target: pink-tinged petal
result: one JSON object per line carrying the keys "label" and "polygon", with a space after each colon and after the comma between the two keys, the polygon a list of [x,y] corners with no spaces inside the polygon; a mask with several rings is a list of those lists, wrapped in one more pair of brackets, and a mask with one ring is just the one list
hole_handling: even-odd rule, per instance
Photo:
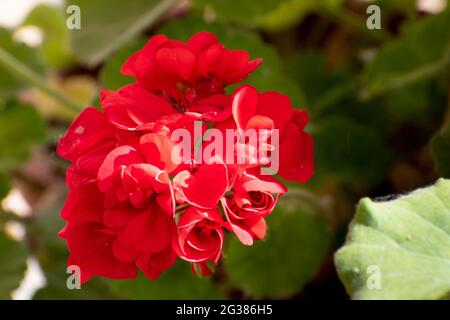
{"label": "pink-tinged petal", "polygon": [[181,201],[185,201],[200,208],[215,208],[218,202],[223,196],[227,190],[228,186],[228,176],[226,165],[222,164],[210,164],[208,165],[202,165],[197,168],[195,172],[183,171],[179,173],[174,177],[173,182],[174,188],[179,196]]}
{"label": "pink-tinged petal", "polygon": [[243,228],[233,221],[234,220],[229,217],[232,212],[228,206],[227,201],[223,198],[221,202],[224,210],[224,213],[228,223],[228,227],[236,236],[241,243],[247,246],[249,246],[253,245],[254,240],[252,234],[247,230]]}
{"label": "pink-tinged petal", "polygon": [[264,218],[261,218],[257,220],[257,221],[251,228],[252,231],[255,236],[259,239],[264,239],[266,234],[267,228],[267,226]]}
{"label": "pink-tinged petal", "polygon": [[156,60],[162,68],[176,79],[180,79],[190,81],[192,77],[194,68],[195,67],[196,57],[190,50],[182,48],[162,48],[156,52]]}
{"label": "pink-tinged petal", "polygon": [[250,129],[261,130],[259,129],[272,130],[274,127],[274,121],[270,118],[266,116],[258,115],[251,117],[248,121],[246,127],[246,129]]}
{"label": "pink-tinged petal", "polygon": [[273,194],[284,194],[287,190],[286,186],[272,176],[268,175],[256,175],[256,172],[260,169],[258,168],[253,170],[249,170],[253,174],[244,173],[241,177],[236,183],[235,188],[237,192],[248,192],[252,191],[269,192]]}
{"label": "pink-tinged petal", "polygon": [[249,120],[256,114],[257,107],[258,101],[258,92],[253,87],[249,86],[243,86],[236,91],[233,96],[232,109],[232,114],[238,128],[241,129],[245,129]]}
{"label": "pink-tinged petal", "polygon": [[137,127],[154,122],[162,117],[175,113],[175,110],[163,99],[153,94],[140,86],[134,84],[125,86],[116,92],[103,90],[101,93],[101,103],[109,121],[120,129],[131,130],[136,130]]}
{"label": "pink-tinged petal", "polygon": [[114,131],[112,125],[107,122],[105,115],[94,107],[88,107],[74,120],[63,137],[59,141],[57,149],[58,155],[67,160],[73,161],[78,157],[98,145],[100,145],[108,139],[114,137]]}
{"label": "pink-tinged petal", "polygon": [[98,181],[99,189],[104,192],[108,191],[113,185],[113,175],[115,174],[116,170],[122,167],[125,167],[132,164],[145,162],[144,161],[143,157],[132,147],[124,145],[113,150],[108,154],[100,168],[98,174]]}
{"label": "pink-tinged petal", "polygon": [[124,232],[120,236],[121,241],[128,246],[140,251],[148,253],[152,253],[162,251],[170,242],[171,232],[172,228],[171,223],[174,223],[171,217],[164,212],[156,205],[152,205],[149,209],[144,211],[135,217],[128,225]]}
{"label": "pink-tinged petal", "polygon": [[162,135],[155,133],[150,133],[142,136],[140,140],[140,143],[142,147],[142,152],[144,155],[147,162],[156,166],[159,168],[164,170],[169,173],[173,171],[182,161],[179,157],[179,153],[175,151],[176,144],[171,140],[169,136]]}
{"label": "pink-tinged petal", "polygon": [[187,48],[189,49],[196,55],[218,42],[217,38],[213,33],[207,32],[199,32],[195,34],[188,40],[187,44]]}

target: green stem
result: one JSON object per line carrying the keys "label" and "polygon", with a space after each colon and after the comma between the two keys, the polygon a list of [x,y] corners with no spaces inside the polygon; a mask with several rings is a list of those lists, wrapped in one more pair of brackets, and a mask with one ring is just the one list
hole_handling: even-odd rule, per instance
{"label": "green stem", "polygon": [[56,89],[48,85],[47,81],[35,72],[29,68],[24,64],[18,60],[7,51],[0,47],[0,64],[6,71],[15,76],[19,78],[25,82],[39,89],[52,97],[58,101],[63,105],[73,111],[77,111],[78,112],[83,108],[79,105],[71,99],[60,92]]}

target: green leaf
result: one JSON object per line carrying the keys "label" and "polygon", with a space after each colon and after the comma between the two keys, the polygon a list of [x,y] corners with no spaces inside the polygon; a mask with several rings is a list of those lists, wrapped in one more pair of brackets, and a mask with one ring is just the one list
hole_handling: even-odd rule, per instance
{"label": "green leaf", "polygon": [[157,300],[174,299],[178,300],[207,299],[223,299],[224,297],[216,286],[212,282],[211,277],[199,278],[191,272],[191,267],[186,263],[182,261],[178,261],[173,267],[164,273],[156,280],[150,280],[140,273],[135,280],[118,280],[110,281],[110,285],[113,291],[125,298],[142,300],[146,299]]}
{"label": "green leaf", "polygon": [[[40,74],[44,74],[44,68],[39,56],[37,50],[29,47],[24,44],[16,42],[12,39],[10,32],[6,29],[0,28],[0,47],[25,64],[34,71]],[[0,68],[0,99],[8,99],[17,93],[17,92],[25,87],[23,83],[16,77],[10,73],[5,71],[1,65]]]}
{"label": "green leaf", "polygon": [[10,188],[10,183],[8,177],[4,174],[0,173],[0,201],[7,195]]}
{"label": "green leaf", "polygon": [[[450,292],[450,180],[441,179],[433,186],[417,190],[408,195],[402,196],[394,200],[378,202],[365,198],[360,201],[345,244],[335,255],[335,262],[339,276],[352,298],[357,299],[436,299],[442,297]],[[374,269],[380,273],[375,274]]]}
{"label": "green leaf", "polygon": [[434,76],[448,69],[450,62],[450,9],[438,15],[428,17],[416,25],[408,25],[403,35],[399,38],[390,42],[383,47],[372,62],[369,64],[367,72],[367,85],[365,95],[371,97],[396,88],[400,88],[408,85]]}
{"label": "green leaf", "polygon": [[63,261],[60,262],[45,270],[45,274],[47,283],[47,286],[37,291],[33,298],[35,300],[105,300],[116,299],[119,297],[114,294],[106,283],[106,281],[100,278],[94,278],[82,285],[80,289],[68,289],[67,284],[67,280],[70,275],[66,272],[67,268],[67,264]]}
{"label": "green leaf", "polygon": [[343,0],[249,0],[243,1],[239,3],[239,9],[236,11],[236,5],[232,1],[222,0],[207,1],[205,0],[197,0],[196,3],[201,7],[205,7],[215,13],[220,20],[254,28],[260,28],[274,32],[286,29],[300,22],[304,16],[310,13],[326,9],[333,10],[339,7]]}
{"label": "green leaf", "polygon": [[115,50],[132,39],[142,31],[153,26],[158,20],[176,1],[174,0],[135,0],[131,1],[113,0],[102,0],[98,1],[80,0],[68,0],[66,5],[75,5],[79,6],[81,13],[81,28],[70,31],[73,54],[81,61],[91,66],[95,66],[105,59]]}
{"label": "green leaf", "polygon": [[120,73],[120,69],[124,62],[133,54],[142,48],[149,39],[143,38],[139,38],[121,47],[110,59],[108,59],[102,68],[99,75],[100,81],[103,87],[110,90],[116,90],[125,85],[134,82],[134,78],[125,76]]}
{"label": "green leaf", "polygon": [[42,30],[44,37],[41,48],[43,58],[47,64],[55,68],[64,68],[70,65],[73,61],[70,50],[69,31],[66,26],[66,17],[61,8],[59,8],[47,5],[38,5],[27,16],[22,24],[24,26],[34,26],[39,28]]}
{"label": "green leaf", "polygon": [[[297,84],[285,74],[282,61],[275,48],[268,44],[264,43],[258,34],[247,30],[236,28],[227,28],[223,24],[215,23],[209,23],[198,17],[194,16],[188,18],[172,21],[157,30],[157,33],[164,34],[171,38],[185,41],[191,36],[197,32],[202,31],[208,31],[214,33],[218,38],[220,42],[230,49],[236,49],[248,51],[250,55],[251,59],[259,58],[263,58],[263,63],[246,79],[242,82],[253,85],[261,91],[276,90],[289,96],[295,106],[299,106],[304,103],[303,94]],[[232,92],[238,85],[234,85],[229,87],[228,92]]]}
{"label": "green leaf", "polygon": [[443,177],[450,178],[450,126],[448,121],[443,127],[430,141],[432,154],[435,166],[439,174]]}
{"label": "green leaf", "polygon": [[389,163],[389,152],[379,132],[375,129],[369,127],[363,123],[358,123],[350,119],[340,116],[331,116],[318,122],[312,133],[315,140],[315,170],[316,174],[313,180],[335,180],[348,183],[359,186],[373,186],[380,182],[385,176]]}
{"label": "green leaf", "polygon": [[26,268],[27,251],[23,243],[16,242],[7,238],[4,232],[0,229],[0,300],[5,299],[11,299],[10,295],[12,291],[19,287],[20,283],[23,278]]}
{"label": "green leaf", "polygon": [[392,90],[385,95],[383,100],[385,108],[388,113],[390,121],[397,125],[401,124],[410,123],[420,124],[424,126],[432,124],[436,113],[441,113],[443,112],[438,112],[443,104],[438,93],[432,90],[432,83],[429,81],[422,81],[410,85],[410,86]]}
{"label": "green leaf", "polygon": [[21,164],[27,157],[32,146],[44,140],[46,135],[45,123],[40,117],[36,110],[30,107],[15,103],[10,103],[5,106],[0,105],[0,171],[7,169],[14,168]]}
{"label": "green leaf", "polygon": [[317,199],[310,199],[311,195],[305,196],[305,191],[292,189],[280,199],[272,214],[267,217],[268,233],[265,240],[256,242],[252,247],[246,247],[235,239],[230,242],[227,254],[224,258],[225,270],[234,286],[257,298],[263,297],[278,298],[287,297],[301,290],[316,274],[324,258],[330,244],[331,234],[322,208],[317,205]]}

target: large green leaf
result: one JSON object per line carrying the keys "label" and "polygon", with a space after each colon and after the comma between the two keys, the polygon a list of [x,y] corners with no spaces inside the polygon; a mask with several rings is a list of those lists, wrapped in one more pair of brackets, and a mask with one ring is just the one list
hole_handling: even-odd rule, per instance
{"label": "large green leaf", "polygon": [[[16,42],[12,39],[10,32],[6,29],[0,28],[0,47],[25,64],[34,71],[41,74],[45,71],[43,65],[37,50],[29,47],[24,44]],[[10,73],[5,71],[0,64],[0,99],[6,99],[11,97],[17,93],[20,90],[24,88],[24,84],[16,77]]]}
{"label": "large green leaf", "polygon": [[10,295],[13,290],[19,287],[20,283],[23,278],[26,266],[27,251],[23,243],[16,242],[7,238],[4,232],[0,229],[0,300],[5,299],[11,299]]}
{"label": "large green leaf", "polygon": [[423,81],[414,83],[407,87],[398,88],[388,92],[382,99],[383,105],[388,114],[390,122],[397,126],[403,124],[413,124],[420,125],[424,127],[434,125],[435,119],[440,117],[444,111],[447,93],[439,88],[440,84],[433,80],[431,81]]}
{"label": "large green leaf", "polygon": [[16,167],[27,158],[31,147],[45,139],[45,124],[37,112],[33,108],[16,103],[10,103],[5,106],[0,105],[0,170],[3,170]]}
{"label": "large green leaf", "polygon": [[293,189],[282,197],[271,215],[267,218],[268,232],[266,240],[257,242],[251,247],[246,247],[236,240],[231,241],[226,255],[224,259],[225,269],[233,285],[254,297],[267,297],[274,298],[287,297],[301,290],[314,276],[324,258],[330,243],[331,233],[322,208],[317,205],[317,199],[310,200],[310,195],[305,196],[305,191]]}
{"label": "large green leaf", "polygon": [[178,261],[173,267],[164,273],[156,280],[152,281],[141,274],[134,280],[114,281],[110,281],[110,285],[114,292],[125,298],[142,300],[145,299],[159,300],[170,299],[217,299],[224,298],[217,286],[213,285],[211,277],[199,278],[192,274],[190,266],[186,263],[182,261]]}
{"label": "large green leaf", "polygon": [[346,243],[336,254],[335,260],[339,276],[352,298],[357,299],[438,299],[450,292],[450,180],[440,179],[434,186],[417,190],[408,195],[402,196],[394,200],[377,202],[366,198],[360,201],[356,215],[350,227]]}
{"label": "large green leaf", "polygon": [[389,162],[389,152],[386,147],[380,134],[375,129],[342,116],[331,116],[317,123],[313,130],[313,136],[315,140],[315,172],[317,173],[313,179],[323,181],[323,179],[329,180],[333,179],[359,186],[370,186],[375,185],[383,179],[387,170]]}
{"label": "large green leaf", "polygon": [[41,48],[43,57],[46,63],[56,68],[63,68],[68,66],[73,61],[70,50],[69,36],[69,32],[66,26],[66,14],[61,10],[63,9],[47,5],[38,5],[28,14],[23,23],[24,26],[36,26],[42,30],[44,38]]}
{"label": "large green leaf", "polygon": [[212,10],[218,17],[221,20],[255,28],[261,28],[270,31],[279,31],[290,27],[301,21],[306,14],[323,9],[333,10],[339,7],[343,0],[248,0],[240,2],[238,10],[236,10],[236,4],[228,0],[215,0],[211,1],[203,0],[195,0],[200,7],[205,7],[209,10]]}
{"label": "large green leaf", "polygon": [[448,120],[443,128],[432,138],[431,143],[431,147],[433,159],[437,170],[439,174],[443,177],[450,178],[450,126]]}
{"label": "large green leaf", "polygon": [[365,94],[370,97],[393,89],[402,87],[431,77],[448,69],[450,62],[450,9],[438,15],[428,17],[416,25],[406,25],[404,34],[398,39],[394,40],[386,45],[377,55],[368,67],[367,78],[367,85]]}
{"label": "large green leaf", "polygon": [[332,99],[332,95],[336,96],[345,84],[348,83],[351,75],[347,67],[340,67],[334,70],[326,67],[325,57],[323,53],[317,51],[309,50],[303,53],[291,56],[286,63],[286,73],[299,84],[304,93],[305,101],[309,107],[312,114],[319,112],[318,107],[322,109],[327,106],[328,101],[336,103],[336,99]]}
{"label": "large green leaf", "polygon": [[80,8],[81,14],[81,28],[70,31],[73,52],[75,56],[83,62],[89,65],[96,65],[110,55],[113,51],[129,41],[143,30],[152,27],[157,21],[176,1],[174,0],[135,0],[131,1],[113,0],[99,0],[95,1],[85,0],[68,0],[66,5],[76,5]]}

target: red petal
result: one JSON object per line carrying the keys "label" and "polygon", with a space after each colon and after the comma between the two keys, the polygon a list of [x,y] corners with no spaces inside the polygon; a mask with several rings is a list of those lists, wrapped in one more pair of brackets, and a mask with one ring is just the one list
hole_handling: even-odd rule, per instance
{"label": "red petal", "polygon": [[106,120],[105,115],[101,112],[93,107],[88,107],[74,120],[63,137],[59,141],[57,149],[58,155],[68,160],[73,161],[82,154],[109,138],[113,138],[114,133],[113,128]]}
{"label": "red petal", "polygon": [[187,43],[187,48],[188,48],[196,55],[200,53],[200,52],[217,43],[218,42],[217,37],[213,34],[209,32],[198,32],[189,39]]}
{"label": "red petal", "polygon": [[222,198],[228,187],[227,167],[223,164],[206,164],[204,165],[200,165],[197,170],[193,173],[186,170],[181,172],[174,177],[173,181],[174,189],[180,193],[181,199],[195,206],[202,208],[216,208],[218,201]]}
{"label": "red petal", "polygon": [[63,219],[72,221],[85,222],[89,221],[98,222],[102,221],[102,216],[104,209],[104,196],[98,189],[96,181],[92,181],[92,182],[80,184],[75,190],[72,190],[67,198],[64,206],[61,212]]}
{"label": "red petal", "polygon": [[245,129],[249,120],[256,114],[258,99],[258,92],[253,87],[249,86],[243,86],[234,93],[232,107],[232,112],[233,116],[238,128]]}
{"label": "red petal", "polygon": [[134,130],[139,126],[151,123],[164,116],[175,113],[175,111],[166,101],[137,85],[127,85],[116,92],[112,91],[101,91],[101,103],[105,111],[109,121],[121,129]]}
{"label": "red petal", "polygon": [[124,145],[113,150],[108,154],[99,170],[98,175],[98,181],[99,189],[104,192],[108,191],[112,187],[113,183],[113,176],[117,169],[123,166],[126,166],[137,163],[143,163],[144,161],[143,157],[132,147]]}
{"label": "red petal", "polygon": [[285,124],[290,120],[293,114],[293,110],[292,105],[288,96],[275,92],[267,92],[261,94],[259,98],[258,103],[257,114],[265,116],[273,120],[275,128],[282,129]]}
{"label": "red petal", "polygon": [[297,127],[290,123],[286,128],[284,135],[280,144],[280,163],[279,174],[284,178],[288,180],[304,183],[308,181],[313,176],[314,170],[314,159],[313,142],[312,137],[303,131],[299,131]]}
{"label": "red petal", "polygon": [[171,217],[166,214],[156,205],[152,205],[149,209],[136,216],[128,225],[124,232],[120,237],[124,244],[142,252],[151,253],[162,251],[170,243],[171,231],[173,221]]}
{"label": "red petal", "polygon": [[163,48],[158,50],[156,54],[156,59],[160,67],[161,67],[166,71],[177,79],[187,80],[188,81],[192,79],[193,71],[195,66],[196,58],[190,50],[182,48]]}
{"label": "red petal", "polygon": [[178,159],[177,154],[178,154],[175,150],[175,143],[170,140],[170,137],[154,133],[149,133],[141,137],[140,142],[142,147],[142,151],[148,163],[150,163],[170,173],[181,163],[181,159]]}

